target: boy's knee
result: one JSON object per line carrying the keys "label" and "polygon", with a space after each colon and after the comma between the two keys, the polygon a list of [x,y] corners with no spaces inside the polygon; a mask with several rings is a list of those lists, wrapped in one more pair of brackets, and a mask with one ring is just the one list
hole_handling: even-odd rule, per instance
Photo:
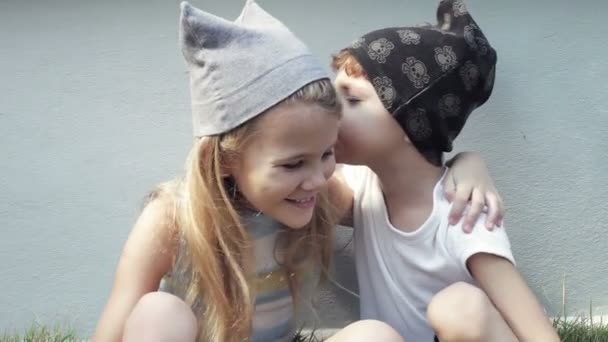
{"label": "boy's knee", "polygon": [[173,295],[161,292],[150,292],[141,297],[133,309],[126,322],[122,341],[193,341],[196,339],[198,323],[191,309],[184,301]]}
{"label": "boy's knee", "polygon": [[488,326],[492,311],[493,305],[485,293],[481,289],[466,283],[460,282],[449,286],[435,295],[431,301],[427,309],[427,318],[431,326],[435,331],[441,341],[482,341],[485,335],[484,328]]}
{"label": "boy's knee", "polygon": [[383,322],[375,320],[360,320],[349,325],[333,337],[328,340],[328,342],[348,341],[350,342],[361,341],[404,342],[404,340],[397,331],[387,324]]}

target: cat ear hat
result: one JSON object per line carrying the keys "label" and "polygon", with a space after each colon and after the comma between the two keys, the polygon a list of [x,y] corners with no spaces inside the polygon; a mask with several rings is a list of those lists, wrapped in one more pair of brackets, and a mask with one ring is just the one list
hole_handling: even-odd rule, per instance
{"label": "cat ear hat", "polygon": [[329,78],[328,73],[305,45],[281,22],[268,13],[252,0],[248,0],[238,18],[232,22],[195,8],[187,2],[181,2],[180,33],[180,42],[183,55],[189,67],[192,112],[193,118],[193,132],[196,137],[220,134],[231,130],[271,108],[306,85],[317,80]]}

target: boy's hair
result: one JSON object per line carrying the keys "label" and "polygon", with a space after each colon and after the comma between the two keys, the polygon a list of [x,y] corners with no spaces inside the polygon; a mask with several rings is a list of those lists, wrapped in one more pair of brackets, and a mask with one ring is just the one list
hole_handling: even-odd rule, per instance
{"label": "boy's hair", "polygon": [[332,61],[331,66],[334,71],[345,70],[346,74],[352,77],[363,77],[368,79],[366,72],[350,51],[347,49],[343,49],[332,56]]}
{"label": "boy's hair", "polygon": [[386,28],[369,32],[334,56],[332,66],[336,69],[344,69],[349,75],[364,76],[371,82],[384,106],[396,119],[416,148],[432,164],[441,165],[443,152],[451,151],[453,141],[462,129],[470,113],[487,101],[493,89],[496,59],[496,53],[460,0],[443,0],[437,9],[437,26],[400,27]]}

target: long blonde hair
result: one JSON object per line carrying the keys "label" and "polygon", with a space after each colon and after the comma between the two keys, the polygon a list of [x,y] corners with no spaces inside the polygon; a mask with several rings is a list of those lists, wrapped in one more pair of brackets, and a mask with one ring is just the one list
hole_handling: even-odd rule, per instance
{"label": "long blonde hair", "polygon": [[[248,139],[255,133],[257,116],[239,127],[221,135],[206,137],[195,141],[187,161],[185,178],[160,185],[160,191],[181,199],[176,201],[175,220],[188,253],[188,266],[191,271],[190,284],[185,284],[187,302],[192,305],[197,299],[203,303],[203,312],[199,318],[199,341],[247,341],[251,334],[255,290],[252,285],[253,268],[252,259],[252,242],[234,205],[230,191],[226,186],[225,170],[229,161],[239,157],[239,153]],[[295,303],[298,297],[298,286],[303,266],[313,264],[326,271],[329,267],[333,251],[333,232],[336,222],[335,213],[325,193],[321,193],[312,220],[305,228],[295,230],[286,229],[277,246]],[[316,104],[334,115],[340,116],[341,108],[334,89],[329,80],[320,80],[305,86],[280,104],[307,103]]]}

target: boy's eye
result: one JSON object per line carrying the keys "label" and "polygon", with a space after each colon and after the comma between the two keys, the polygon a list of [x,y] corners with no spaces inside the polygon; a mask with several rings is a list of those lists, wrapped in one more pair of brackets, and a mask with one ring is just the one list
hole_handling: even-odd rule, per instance
{"label": "boy's eye", "polygon": [[298,161],[293,163],[283,164],[282,166],[287,169],[289,170],[293,170],[298,168],[302,166],[303,165],[303,161],[301,160]]}
{"label": "boy's eye", "polygon": [[353,106],[361,102],[361,100],[357,98],[353,97],[347,97],[346,100],[349,105]]}
{"label": "boy's eye", "polygon": [[322,155],[322,159],[325,160],[332,156],[334,153],[333,149],[327,151]]}

